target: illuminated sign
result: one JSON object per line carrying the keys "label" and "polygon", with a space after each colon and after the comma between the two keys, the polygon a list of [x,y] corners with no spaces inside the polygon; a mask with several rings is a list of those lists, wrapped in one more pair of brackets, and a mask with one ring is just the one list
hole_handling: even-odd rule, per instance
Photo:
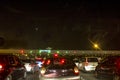
{"label": "illuminated sign", "polygon": [[39,50],[39,53],[51,53],[51,50]]}

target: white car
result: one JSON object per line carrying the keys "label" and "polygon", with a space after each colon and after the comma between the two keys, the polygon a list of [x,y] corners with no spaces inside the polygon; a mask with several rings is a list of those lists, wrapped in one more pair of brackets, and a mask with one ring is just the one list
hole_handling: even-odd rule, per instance
{"label": "white car", "polygon": [[98,64],[98,58],[96,57],[85,57],[81,58],[79,63],[78,66],[79,69],[85,72],[91,71],[95,71],[95,69]]}
{"label": "white car", "polygon": [[79,59],[78,58],[74,58],[73,60],[77,67],[78,67],[79,61]]}
{"label": "white car", "polygon": [[22,62],[23,62],[27,72],[29,72],[33,73],[35,71],[33,71],[35,64],[33,60],[25,59],[27,60],[22,60]]}

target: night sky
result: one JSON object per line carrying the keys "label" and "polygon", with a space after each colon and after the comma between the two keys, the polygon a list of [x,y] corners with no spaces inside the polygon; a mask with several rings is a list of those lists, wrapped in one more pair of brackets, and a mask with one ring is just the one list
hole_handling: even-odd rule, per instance
{"label": "night sky", "polygon": [[52,49],[65,49],[88,50],[92,50],[94,49],[92,44],[91,41],[99,44],[101,49],[104,50],[119,50],[120,48],[120,9],[119,2],[112,1],[106,2],[103,0],[96,0],[92,1],[82,0],[74,1],[76,0],[58,0],[54,1],[50,0],[26,0],[26,2],[21,0],[14,1],[8,0],[3,0],[5,1],[0,1],[0,37],[4,38],[4,45],[1,46],[1,48],[14,48],[35,49],[45,49],[48,47],[52,47]]}

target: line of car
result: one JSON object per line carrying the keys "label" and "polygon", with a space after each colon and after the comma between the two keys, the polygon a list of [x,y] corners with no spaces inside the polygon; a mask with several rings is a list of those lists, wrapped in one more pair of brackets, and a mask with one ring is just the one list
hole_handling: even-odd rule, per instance
{"label": "line of car", "polygon": [[39,72],[38,70],[39,74],[39,79],[42,80],[80,80],[80,72],[78,68],[75,64],[73,60],[70,59],[65,57],[61,57],[56,54],[54,55],[56,56],[49,58],[45,59],[41,58],[38,58],[32,61],[33,60],[21,60],[24,62],[27,72],[30,72],[35,74],[35,64],[36,62],[39,68]]}
{"label": "line of car", "polygon": [[81,78],[80,71],[86,72],[90,72],[93,71],[95,75],[95,77],[99,79],[120,80],[120,56],[113,56],[105,57],[105,58],[101,60],[101,58],[97,57],[82,57],[75,59],[71,60],[71,58],[63,57],[59,56],[55,54],[55,56],[51,58],[43,59],[42,58],[33,60],[29,59],[22,60],[17,57],[17,56],[9,54],[0,54],[0,80],[17,80],[21,78],[25,79],[27,76],[27,72],[30,72],[34,74],[36,71],[39,72],[39,76],[40,80],[80,80]]}
{"label": "line of car", "polygon": [[37,72],[42,66],[42,65],[44,62],[43,58],[39,58],[41,59],[23,59],[22,62],[23,62],[27,72],[34,74],[36,70]]}
{"label": "line of car", "polygon": [[104,57],[106,58],[102,59],[102,61],[100,57],[80,57],[78,61],[78,59],[73,59],[72,61],[69,57],[69,59],[64,57],[59,57],[57,56],[53,58],[48,58],[44,60],[40,68],[40,80],[67,80],[65,79],[70,80],[80,80],[81,77],[80,72],[81,71],[85,72],[89,72],[93,71],[96,78],[101,79],[105,79],[120,80],[120,57],[118,56]]}

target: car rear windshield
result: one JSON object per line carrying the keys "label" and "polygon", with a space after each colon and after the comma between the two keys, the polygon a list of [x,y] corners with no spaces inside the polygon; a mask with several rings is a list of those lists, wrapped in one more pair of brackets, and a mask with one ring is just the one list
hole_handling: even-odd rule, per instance
{"label": "car rear windshield", "polygon": [[35,61],[33,61],[28,59],[27,59],[26,60],[22,60],[22,62],[30,63]]}
{"label": "car rear windshield", "polygon": [[70,69],[75,67],[75,63],[71,60],[63,59],[57,59],[55,60],[49,60],[51,61],[49,65],[47,65],[49,69]]}
{"label": "car rear windshield", "polygon": [[98,59],[96,58],[88,58],[87,61],[90,62],[98,62]]}
{"label": "car rear windshield", "polygon": [[71,65],[70,64],[66,65],[51,65],[47,67],[50,69],[72,69],[76,66],[75,65]]}

